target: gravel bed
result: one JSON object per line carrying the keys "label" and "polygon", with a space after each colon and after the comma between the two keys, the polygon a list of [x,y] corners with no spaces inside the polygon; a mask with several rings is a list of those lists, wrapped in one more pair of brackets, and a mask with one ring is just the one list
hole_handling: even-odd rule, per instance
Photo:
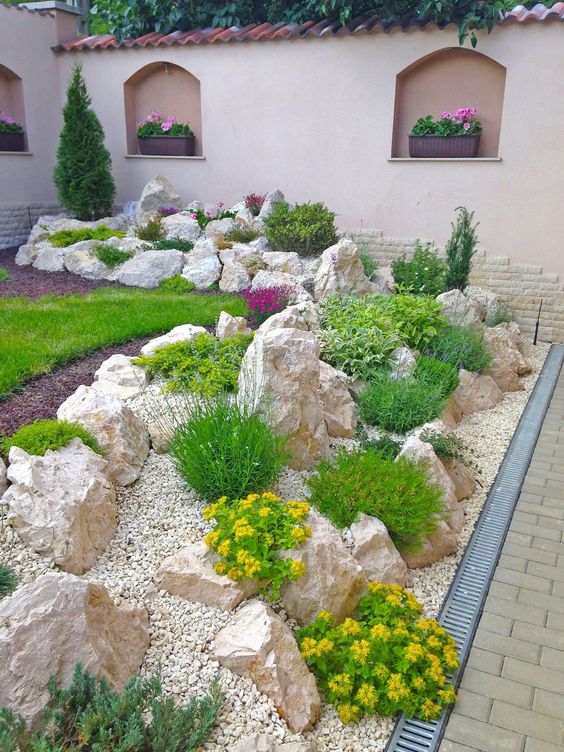
{"label": "gravel bed", "polygon": [[[321,717],[312,732],[293,736],[269,699],[262,695],[252,683],[219,666],[210,656],[210,647],[217,632],[232,620],[232,614],[156,591],[152,582],[154,573],[162,561],[188,542],[200,540],[211,527],[200,515],[205,503],[179,479],[169,455],[158,455],[151,451],[139,480],[130,487],[118,490],[119,523],[116,536],[85,578],[104,582],[116,603],[128,600],[146,605],[150,615],[151,644],[144,661],[141,674],[151,673],[160,666],[164,688],[181,702],[204,693],[218,673],[227,697],[218,724],[205,748],[210,752],[233,749],[237,738],[255,732],[267,733],[286,741],[304,739],[317,742],[319,752],[362,752],[366,750],[383,750],[393,725],[393,719],[372,716],[346,728],[340,723],[332,706],[323,704]],[[474,451],[474,458],[480,469],[482,486],[466,504],[464,526],[460,536],[458,553],[428,567],[411,571],[408,587],[423,604],[427,615],[436,615],[476,522],[486,496],[548,351],[548,345],[540,345],[526,353],[534,366],[534,374],[524,379],[525,391],[506,394],[497,408],[467,417],[455,431]],[[0,560],[9,563],[25,583],[53,564],[28,550],[0,523]],[[303,498],[306,494],[305,473],[285,469],[275,491],[287,498]],[[146,417],[147,407],[141,398],[129,403],[134,410]],[[155,393],[152,389],[150,412],[154,409]],[[285,614],[278,604],[276,610],[285,619]]]}

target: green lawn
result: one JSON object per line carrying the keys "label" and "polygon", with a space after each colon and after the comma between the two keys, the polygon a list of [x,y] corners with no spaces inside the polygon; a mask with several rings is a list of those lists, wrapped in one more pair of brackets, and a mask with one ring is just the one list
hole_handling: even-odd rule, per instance
{"label": "green lawn", "polygon": [[49,296],[33,301],[23,298],[0,298],[0,398],[8,394],[30,378],[51,371],[54,367],[92,351],[140,337],[165,332],[180,324],[215,325],[220,312],[224,310],[234,315],[244,315],[247,307],[241,298],[230,295],[173,294],[155,290],[112,288],[101,288],[86,295]]}

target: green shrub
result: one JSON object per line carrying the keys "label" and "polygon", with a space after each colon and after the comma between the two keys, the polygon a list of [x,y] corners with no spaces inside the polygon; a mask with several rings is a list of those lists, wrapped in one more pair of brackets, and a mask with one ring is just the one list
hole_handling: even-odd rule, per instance
{"label": "green shrub", "polygon": [[91,108],[91,100],[87,91],[80,63],[75,63],[63,113],[64,124],[60,135],[54,179],[60,203],[80,220],[95,220],[111,214],[113,200],[115,193],[115,185],[112,177],[110,152],[104,147],[104,131],[95,113]]}
{"label": "green shrub", "polygon": [[[16,576],[12,569],[6,565],[0,563],[0,600],[10,594],[15,589],[17,582]],[[1,743],[0,748],[1,750]]]}
{"label": "green shrub", "polygon": [[180,475],[200,496],[209,501],[214,501],[224,495],[230,498],[242,498],[250,493],[259,493],[271,487],[276,480],[287,458],[284,440],[275,436],[271,427],[258,415],[239,407],[225,398],[220,397],[212,400],[205,399],[194,406],[188,423],[176,431],[170,449]]}
{"label": "green shrub", "polygon": [[362,447],[365,449],[371,449],[378,452],[384,459],[394,460],[399,454],[402,448],[402,443],[386,433],[382,433],[377,439],[366,438],[362,440]]}
{"label": "green shrub", "polygon": [[135,235],[141,240],[154,243],[164,240],[166,235],[166,229],[163,225],[163,216],[159,214],[154,215],[149,217],[142,223],[135,226]]}
{"label": "green shrub", "polygon": [[94,251],[95,256],[107,266],[111,268],[123,263],[132,258],[133,254],[129,252],[123,251],[113,246],[103,245],[95,248]]}
{"label": "green shrub", "polygon": [[310,502],[339,528],[349,527],[361,513],[376,517],[383,522],[395,544],[402,549],[416,549],[424,538],[436,530],[438,517],[442,511],[442,491],[429,482],[427,470],[424,466],[404,457],[393,460],[383,457],[379,451],[372,449],[350,451],[342,448],[333,461],[327,460],[320,462],[317,473],[305,480],[311,491]]}
{"label": "green shrub", "polygon": [[217,205],[218,210],[215,215],[209,211],[205,211],[202,209],[198,209],[192,212],[192,217],[196,219],[202,231],[206,228],[209,223],[215,220],[219,220],[228,218],[233,220],[236,216],[236,212],[221,209],[223,205],[220,201]]}
{"label": "green shrub", "polygon": [[449,363],[425,356],[421,356],[417,359],[414,374],[417,381],[440,387],[443,395],[447,398],[457,388],[459,381],[458,370]]}
{"label": "green shrub", "polygon": [[447,433],[433,429],[427,429],[419,434],[419,438],[423,441],[431,444],[437,456],[446,461],[451,461],[455,460],[472,468],[480,474],[480,470],[472,455],[475,454],[472,448],[467,445],[460,437],[452,433]]}
{"label": "green shrub", "polygon": [[313,623],[299,630],[297,637],[301,654],[311,667],[327,697],[328,702],[335,703],[340,720],[346,724],[358,720],[362,715],[376,713],[380,716],[393,716],[403,711],[408,717],[416,716],[425,721],[436,719],[445,707],[456,701],[456,693],[446,677],[459,666],[455,642],[435,620],[421,618],[422,608],[413,595],[399,586],[373,582],[368,584],[368,594],[359,601],[358,620],[348,618],[337,627],[331,614],[322,611]]}
{"label": "green shrub", "polygon": [[327,209],[322,203],[314,203],[298,204],[291,206],[286,203],[282,202],[275,205],[273,212],[265,221],[267,238],[274,251],[295,252],[302,256],[310,256],[319,254],[337,242],[337,235],[334,222],[335,214]]}
{"label": "green shrub", "polygon": [[441,304],[428,296],[416,296],[409,294],[397,294],[389,296],[375,296],[375,303],[381,307],[383,312],[389,319],[393,329],[407,347],[416,350],[421,349],[434,340],[438,333],[443,330],[447,323]]}
{"label": "green shrub", "polygon": [[426,349],[426,354],[433,358],[449,363],[458,371],[462,368],[473,372],[486,370],[491,364],[492,359],[487,346],[480,331],[469,327],[450,325],[442,330],[428,345]]}
{"label": "green shrub", "polygon": [[161,280],[157,288],[166,293],[183,294],[187,294],[191,292],[195,289],[195,285],[192,281],[188,280],[181,275],[177,274],[169,278]]}
{"label": "green shrub", "polygon": [[1,267],[0,268],[0,282],[8,281],[12,278],[10,274],[5,268]]}
{"label": "green shrub", "polygon": [[194,242],[177,237],[172,237],[158,240],[153,243],[153,248],[156,250],[179,250],[186,253],[191,251],[194,246]]}
{"label": "green shrub", "polygon": [[47,450],[54,450],[67,445],[73,438],[78,438],[95,452],[99,454],[104,454],[95,438],[80,425],[54,419],[34,421],[34,423],[20,427],[12,436],[3,438],[0,442],[0,448],[4,454],[8,454],[11,447],[15,445],[31,455],[43,456]]}
{"label": "green shrub", "polygon": [[404,433],[422,424],[438,417],[445,410],[446,398],[442,386],[417,380],[414,376],[398,380],[392,379],[388,373],[380,371],[373,374],[366,390],[359,397],[359,411],[363,420],[372,425],[376,425],[384,430],[399,433]]}
{"label": "green shrub", "polygon": [[468,278],[471,270],[472,260],[476,252],[478,240],[476,230],[478,224],[472,225],[474,212],[470,212],[464,207],[457,207],[458,214],[456,223],[452,223],[452,233],[445,247],[447,262],[446,289],[456,289],[464,290],[468,283]]}
{"label": "green shrub", "polygon": [[369,252],[365,249],[361,248],[360,251],[360,258],[364,271],[365,275],[370,279],[377,269],[377,264]]}
{"label": "green shrub", "polygon": [[121,231],[111,229],[104,224],[96,228],[82,228],[75,230],[60,230],[48,236],[48,241],[55,247],[60,248],[69,246],[82,241],[91,240],[106,241],[113,237],[122,238],[126,235]]}
{"label": "green shrub", "polygon": [[24,720],[5,707],[0,712],[0,749],[4,752],[136,752],[195,752],[207,741],[223,704],[223,697],[217,681],[212,684],[208,693],[200,699],[193,699],[184,707],[178,707],[172,697],[164,697],[159,676],[131,680],[121,692],[114,691],[105,680],[100,681],[86,672],[78,663],[69,689],[61,689],[56,677],[52,677],[48,685],[51,699],[37,730],[28,728]]}
{"label": "green shrub", "polygon": [[224,236],[226,240],[232,242],[247,244],[258,238],[261,234],[259,230],[250,226],[240,225],[242,226],[234,228]]}
{"label": "green shrub", "polygon": [[232,338],[220,340],[207,333],[202,333],[192,339],[164,346],[158,349],[154,355],[138,357],[132,362],[142,366],[153,376],[163,376],[167,381],[166,391],[186,391],[210,396],[225,391],[236,391],[237,383],[242,359],[253,337],[252,334],[239,334]]}
{"label": "green shrub", "polygon": [[393,261],[391,267],[394,280],[396,284],[401,290],[419,295],[423,294],[435,297],[447,289],[446,282],[447,266],[445,260],[438,257],[438,251],[430,244],[422,245],[418,243],[415,248],[412,259],[408,260],[403,256]]}
{"label": "green shrub", "polygon": [[290,551],[311,536],[311,529],[301,523],[310,511],[309,503],[301,501],[284,501],[273,493],[267,492],[262,494],[253,493],[242,499],[231,500],[224,496],[206,508],[203,513],[206,520],[215,519],[217,524],[204,538],[204,542],[222,558],[213,567],[218,574],[227,576],[235,582],[245,579],[265,581],[264,593],[273,601],[280,599],[280,589],[285,579],[295,581],[306,572],[305,564],[298,559],[294,560],[289,557],[280,557],[280,551]]}

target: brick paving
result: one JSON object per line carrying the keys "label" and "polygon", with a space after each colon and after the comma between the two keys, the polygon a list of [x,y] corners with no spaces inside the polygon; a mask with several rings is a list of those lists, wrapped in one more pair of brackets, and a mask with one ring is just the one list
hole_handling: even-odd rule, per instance
{"label": "brick paving", "polygon": [[564,372],[560,374],[510,526],[485,604],[484,610],[461,682],[458,701],[448,722],[439,752],[564,752]]}

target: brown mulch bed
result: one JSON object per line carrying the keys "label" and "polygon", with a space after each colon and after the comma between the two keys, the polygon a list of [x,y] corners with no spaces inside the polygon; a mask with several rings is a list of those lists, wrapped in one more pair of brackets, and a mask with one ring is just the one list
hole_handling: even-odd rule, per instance
{"label": "brown mulch bed", "polygon": [[0,249],[0,264],[11,276],[10,280],[0,283],[0,298],[23,296],[34,299],[47,295],[81,294],[90,292],[100,287],[115,286],[119,283],[102,280],[88,280],[67,271],[59,272],[47,272],[38,270],[31,266],[17,266],[14,261],[17,248]]}

